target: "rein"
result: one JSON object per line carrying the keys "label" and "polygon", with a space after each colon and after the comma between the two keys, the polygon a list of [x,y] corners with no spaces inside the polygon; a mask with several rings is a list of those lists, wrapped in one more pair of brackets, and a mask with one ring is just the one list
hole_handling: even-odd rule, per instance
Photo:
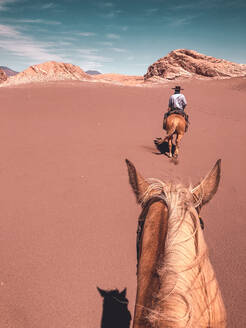
{"label": "rein", "polygon": [[114,299],[119,303],[124,304],[128,304],[128,301],[121,301],[117,298],[113,296],[111,297]]}

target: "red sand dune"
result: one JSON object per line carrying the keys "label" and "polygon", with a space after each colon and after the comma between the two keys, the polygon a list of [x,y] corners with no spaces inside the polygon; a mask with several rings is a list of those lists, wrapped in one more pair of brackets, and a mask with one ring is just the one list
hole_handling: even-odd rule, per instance
{"label": "red sand dune", "polygon": [[170,83],[162,87],[148,88],[125,87],[99,83],[63,82],[2,88],[0,95],[1,108],[0,137],[1,160],[0,165],[1,200],[0,231],[0,270],[0,328],[50,327],[69,328],[100,327],[102,308],[102,299],[96,288],[109,289],[127,287],[130,311],[133,316],[136,286],[136,260],[135,243],[137,220],[140,210],[129,185],[124,159],[129,158],[144,176],[168,179],[179,177],[184,181],[195,183],[208,172],[218,158],[222,158],[222,181],[216,196],[203,210],[202,217],[205,223],[205,234],[211,257],[224,298],[228,313],[228,327],[243,328],[246,322],[245,309],[245,213],[246,209],[245,196],[245,124],[246,80],[242,78],[216,81],[187,81],[182,84],[188,103],[187,111],[190,115],[191,123],[189,131],[182,140],[179,164],[175,166],[163,155],[157,155],[153,142],[154,138],[162,135],[162,117],[174,84]]}

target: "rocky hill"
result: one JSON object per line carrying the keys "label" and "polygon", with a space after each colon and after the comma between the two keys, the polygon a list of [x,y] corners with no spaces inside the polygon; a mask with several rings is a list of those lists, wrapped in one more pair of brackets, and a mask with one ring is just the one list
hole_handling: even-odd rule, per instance
{"label": "rocky hill", "polygon": [[91,76],[87,74],[78,66],[72,65],[72,64],[50,61],[40,64],[31,66],[25,70],[14,76],[8,78],[8,81],[5,82],[5,84],[12,84],[10,85],[18,84],[34,82],[45,82],[63,80],[87,80],[91,79]]}
{"label": "rocky hill", "polygon": [[98,71],[94,70],[89,70],[85,72],[90,75],[96,75],[103,74]]}
{"label": "rocky hill", "polygon": [[7,76],[5,72],[3,72],[5,71],[0,68],[0,83],[1,83],[7,80],[8,77]]}
{"label": "rocky hill", "polygon": [[11,76],[13,76],[19,73],[5,66],[0,66],[0,70],[1,69],[5,72],[8,77]]}
{"label": "rocky hill", "polygon": [[219,78],[237,77],[242,76],[246,76],[246,65],[242,64],[237,64],[229,61],[208,56],[201,54],[193,50],[179,49],[171,52],[166,56],[158,60],[149,67],[146,74],[144,76],[145,80],[153,78],[158,77],[170,80],[174,80],[180,78],[202,77]]}

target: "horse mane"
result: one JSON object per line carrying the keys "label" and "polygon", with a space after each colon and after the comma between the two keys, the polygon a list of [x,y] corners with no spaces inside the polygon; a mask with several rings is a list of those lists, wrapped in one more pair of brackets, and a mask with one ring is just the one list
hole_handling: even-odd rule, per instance
{"label": "horse mane", "polygon": [[[192,327],[224,327],[225,319],[225,311],[215,275],[208,256],[208,252],[199,221],[199,217],[197,211],[195,210],[191,187],[188,188],[179,183],[172,183],[168,184],[156,179],[149,179],[150,184],[146,191],[142,197],[142,203],[143,207],[152,197],[157,197],[163,200],[168,208],[168,226],[163,257],[157,264],[157,272],[159,276],[160,284],[160,289],[155,298],[154,306],[147,311],[147,318],[153,327],[185,328]],[[218,311],[220,311],[219,322],[216,318],[218,317]],[[198,199],[196,206],[201,202]],[[209,325],[204,325],[204,322],[209,323]]]}

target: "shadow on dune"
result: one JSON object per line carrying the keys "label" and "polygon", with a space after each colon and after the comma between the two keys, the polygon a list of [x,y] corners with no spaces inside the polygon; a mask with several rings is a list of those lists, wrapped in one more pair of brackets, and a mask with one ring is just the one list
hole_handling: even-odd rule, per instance
{"label": "shadow on dune", "polygon": [[[159,155],[162,154],[163,154],[167,156],[167,153],[169,153],[169,149],[168,142],[164,142],[159,145],[160,144],[157,144],[154,140],[154,142],[156,149],[160,152],[158,153],[154,153]],[[172,154],[174,154],[175,148],[174,144],[173,146],[172,144]]]}
{"label": "shadow on dune", "polygon": [[100,328],[129,328],[131,321],[131,315],[128,309],[128,300],[126,297],[126,288],[121,292],[117,289],[106,291],[108,290],[103,290],[98,287],[97,288],[100,294],[103,298],[103,308],[102,315],[101,324]]}

